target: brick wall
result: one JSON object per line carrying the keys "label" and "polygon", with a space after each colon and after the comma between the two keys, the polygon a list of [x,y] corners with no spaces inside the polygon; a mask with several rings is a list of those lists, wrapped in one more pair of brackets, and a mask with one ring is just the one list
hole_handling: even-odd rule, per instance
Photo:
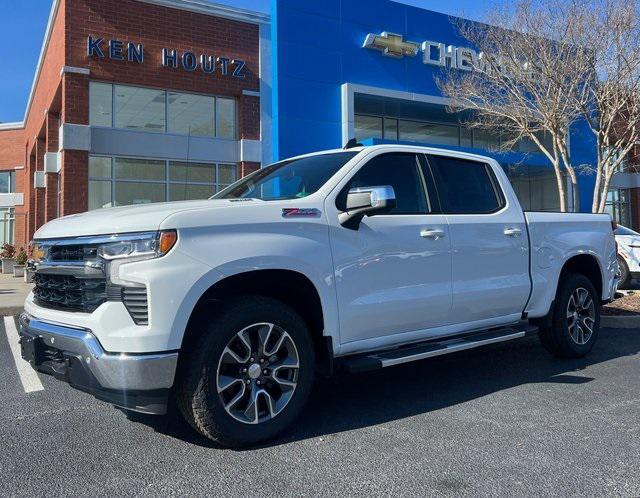
{"label": "brick wall", "polygon": [[240,112],[240,138],[251,140],[260,140],[260,99],[257,97],[244,95],[240,100],[239,106]]}
{"label": "brick wall", "polygon": [[[243,89],[259,91],[259,29],[256,25],[170,8],[149,4],[135,0],[67,0],[66,64],[72,66],[89,68],[94,79],[239,97]],[[180,52],[191,51],[198,55],[202,54],[246,60],[245,80],[222,75],[219,70],[212,74],[205,74],[199,68],[190,73],[181,68],[177,69],[162,66],[162,48]],[[113,60],[109,58],[87,57],[87,39],[89,35],[102,38],[106,41],[113,39],[144,45],[145,61],[141,63]]]}
{"label": "brick wall", "polygon": [[[48,173],[46,180],[45,203],[45,223],[57,217],[58,209],[58,188],[59,174],[55,173]],[[58,153],[60,117],[57,113],[51,112],[47,112],[46,117],[46,152],[51,153]]]}
{"label": "brick wall", "polygon": [[[24,178],[25,154],[24,150],[25,133],[24,129],[16,129],[12,130],[0,130],[0,171],[15,171],[16,192],[24,192]],[[27,209],[23,206],[17,206],[14,211],[16,219],[14,237],[16,241],[19,245],[24,245],[25,235],[25,231],[24,214]]]}
{"label": "brick wall", "polygon": [[60,178],[61,216],[85,212],[88,208],[88,153],[84,151],[63,151],[61,155],[63,167]]}
{"label": "brick wall", "polygon": [[[33,189],[33,175],[36,169],[42,169],[44,152],[57,152],[59,123],[89,124],[89,80],[96,80],[233,97],[237,100],[239,138],[260,140],[260,98],[243,94],[243,90],[259,92],[259,26],[150,4],[137,0],[60,0],[49,43],[35,89],[30,109],[23,130],[0,131],[0,169],[24,165],[17,176],[17,190],[24,193],[25,205],[16,209],[16,242],[21,245],[29,241],[37,228],[57,215],[58,207],[62,215],[86,211],[88,204],[88,152],[67,150],[61,154],[61,174],[47,174],[47,189]],[[245,78],[240,79],[222,75],[219,66],[213,74],[206,74],[198,68],[191,72],[178,68],[162,67],[162,48],[183,53],[187,51],[210,56],[240,59],[246,61]],[[144,44],[144,63],[117,61],[108,57],[108,39],[118,39],[125,43]],[[106,58],[87,57],[87,37],[91,36],[104,38],[103,48]],[[68,72],[61,76],[63,66],[89,69],[90,76]],[[241,174],[246,174],[260,167],[258,163],[242,163]]]}
{"label": "brick wall", "polygon": [[240,175],[243,177],[258,170],[260,167],[260,163],[252,162],[241,162],[240,165]]}
{"label": "brick wall", "polygon": [[0,130],[0,170],[4,170],[13,169],[17,166],[24,166],[24,151],[25,131],[22,129],[18,129],[14,130]]}

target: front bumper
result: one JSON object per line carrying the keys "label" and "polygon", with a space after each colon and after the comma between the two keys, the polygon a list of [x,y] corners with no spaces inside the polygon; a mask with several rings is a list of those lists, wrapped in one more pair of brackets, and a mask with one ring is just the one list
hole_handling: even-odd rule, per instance
{"label": "front bumper", "polygon": [[166,352],[154,354],[107,353],[90,330],[65,326],[42,321],[24,312],[20,317],[20,340],[23,358],[28,361],[36,370],[53,376],[68,383],[73,387],[91,394],[100,399],[129,410],[153,414],[165,414],[169,392],[174,382],[178,356],[178,352]]}

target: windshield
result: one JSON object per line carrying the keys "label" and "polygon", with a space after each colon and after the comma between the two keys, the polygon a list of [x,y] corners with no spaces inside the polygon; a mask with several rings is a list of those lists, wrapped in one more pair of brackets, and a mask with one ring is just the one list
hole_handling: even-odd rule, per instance
{"label": "windshield", "polygon": [[315,192],[323,185],[343,166],[359,153],[352,151],[350,152],[343,152],[322,154],[279,162],[259,170],[234,184],[215,195],[212,199],[226,199],[249,198],[259,199],[267,201],[274,200],[285,200],[303,198]]}
{"label": "windshield", "polygon": [[636,236],[640,235],[639,233],[632,230],[626,227],[622,226],[619,225],[616,229],[614,233],[616,234],[614,235],[622,235],[620,236],[631,235]]}

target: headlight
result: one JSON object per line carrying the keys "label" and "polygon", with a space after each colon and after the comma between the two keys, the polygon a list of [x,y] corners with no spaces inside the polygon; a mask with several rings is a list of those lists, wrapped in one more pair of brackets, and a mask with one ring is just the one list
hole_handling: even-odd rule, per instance
{"label": "headlight", "polygon": [[113,236],[113,241],[108,242],[99,246],[97,252],[100,257],[106,260],[114,260],[127,258],[144,259],[153,259],[164,255],[172,249],[177,240],[177,233],[174,229],[165,231],[140,233],[117,235]]}

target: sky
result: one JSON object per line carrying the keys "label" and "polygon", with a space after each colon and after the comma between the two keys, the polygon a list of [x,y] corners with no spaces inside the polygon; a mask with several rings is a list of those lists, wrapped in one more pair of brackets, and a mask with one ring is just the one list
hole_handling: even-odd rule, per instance
{"label": "sky", "polygon": [[[42,43],[52,0],[0,0],[0,53],[4,54],[0,72],[0,122],[22,121],[25,109]],[[449,0],[445,3],[432,0],[404,0],[399,2],[449,14],[462,16],[473,19],[480,19],[484,10],[483,3],[471,0]],[[216,0],[216,2],[253,10],[268,12],[270,0]]]}

